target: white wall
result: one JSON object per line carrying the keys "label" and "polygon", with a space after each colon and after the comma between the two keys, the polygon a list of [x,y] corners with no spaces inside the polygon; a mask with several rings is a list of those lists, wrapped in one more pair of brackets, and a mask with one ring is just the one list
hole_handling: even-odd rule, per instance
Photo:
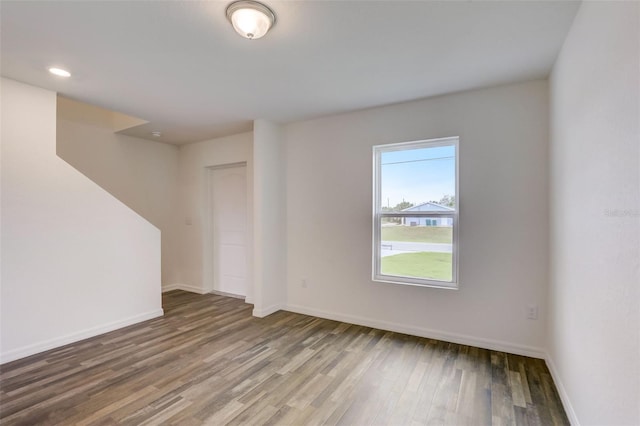
{"label": "white wall", "polygon": [[[161,230],[162,248],[162,283],[176,283],[176,271],[178,267],[175,261],[177,255],[175,230],[178,226],[174,213],[177,197],[178,147],[114,133],[112,129],[97,124],[70,118],[64,119],[59,116],[57,122],[57,152],[59,156]],[[98,109],[87,104],[86,109]]]}
{"label": "white wall", "polygon": [[286,275],[287,245],[286,235],[287,229],[287,220],[285,178],[285,162],[283,146],[282,127],[266,120],[254,120],[254,127],[254,231],[254,306],[253,315],[263,317],[281,309],[286,305],[287,297]]}
{"label": "white wall", "polygon": [[[544,352],[548,269],[547,168],[548,112],[547,81],[535,82],[491,88],[328,117],[285,126],[287,176],[288,310],[416,334],[542,357]],[[444,137],[460,135],[460,289],[456,291],[371,282],[372,145]],[[532,303],[540,304],[540,320],[526,320],[525,306]],[[307,280],[307,289],[300,286],[303,278]]]}
{"label": "white wall", "polygon": [[[178,238],[176,261],[177,265],[174,282],[166,283],[164,289],[180,288],[200,293],[212,291],[211,263],[213,259],[211,252],[211,239],[207,237],[209,224],[207,167],[244,162],[247,162],[247,209],[250,215],[253,210],[253,156],[252,152],[253,140],[252,132],[180,146],[178,154],[178,202],[176,206],[176,231]],[[252,215],[248,220],[249,239],[248,248],[253,246]],[[252,282],[252,272],[250,266],[253,261],[249,252],[248,267],[248,282]],[[246,301],[251,302],[253,297],[251,285],[249,287]]]}
{"label": "white wall", "polygon": [[549,363],[573,424],[640,425],[640,206],[640,28],[639,24],[640,2],[583,2],[553,70],[551,80],[551,268],[549,340]]}
{"label": "white wall", "polygon": [[2,78],[1,209],[2,232],[1,237],[1,359],[5,362],[140,321],[162,315],[160,285],[160,231],[65,162],[56,156],[56,93]]}

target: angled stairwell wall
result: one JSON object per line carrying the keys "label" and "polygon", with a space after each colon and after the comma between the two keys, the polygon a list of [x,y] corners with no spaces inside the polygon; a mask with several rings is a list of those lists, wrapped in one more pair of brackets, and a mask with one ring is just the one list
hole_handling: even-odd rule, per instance
{"label": "angled stairwell wall", "polygon": [[160,231],[155,227],[72,167],[56,155],[56,93],[6,79],[1,80],[1,141],[0,362],[6,362],[161,315],[160,244]]}
{"label": "angled stairwell wall", "polygon": [[181,277],[178,266],[180,253],[176,246],[179,228],[174,213],[176,206],[178,167],[178,147],[174,145],[133,137],[117,133],[123,129],[137,126],[146,121],[103,108],[59,96],[57,97],[56,140],[57,155],[108,192],[161,230],[162,284],[180,282]]}

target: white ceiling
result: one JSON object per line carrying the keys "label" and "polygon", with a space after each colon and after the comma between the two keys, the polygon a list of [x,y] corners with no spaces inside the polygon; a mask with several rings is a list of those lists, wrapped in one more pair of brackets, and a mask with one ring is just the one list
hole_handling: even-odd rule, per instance
{"label": "white ceiling", "polygon": [[[254,119],[262,118],[282,123],[497,84],[547,77],[579,5],[568,1],[465,1],[265,1],[275,12],[278,20],[272,31],[260,40],[245,40],[235,33],[225,17],[226,1],[47,1],[4,1],[0,2],[1,75],[61,93],[65,96],[145,119],[151,123],[132,129],[129,133],[150,139],[152,129],[164,132],[160,141],[179,144],[250,130]],[[66,81],[52,76],[45,70],[54,64],[67,69],[74,75]]]}

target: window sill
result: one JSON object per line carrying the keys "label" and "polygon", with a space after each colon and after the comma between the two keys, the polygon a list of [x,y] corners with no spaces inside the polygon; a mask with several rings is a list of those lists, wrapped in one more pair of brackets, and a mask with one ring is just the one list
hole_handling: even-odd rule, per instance
{"label": "window sill", "polygon": [[423,287],[450,290],[459,290],[458,282],[445,282],[432,280],[416,279],[407,277],[403,277],[384,275],[375,275],[371,278],[374,282],[389,283],[387,284],[405,285],[417,287]]}

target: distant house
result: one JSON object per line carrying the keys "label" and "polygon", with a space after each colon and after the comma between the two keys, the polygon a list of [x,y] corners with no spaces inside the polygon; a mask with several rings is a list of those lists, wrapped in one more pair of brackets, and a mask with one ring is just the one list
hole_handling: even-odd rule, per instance
{"label": "distant house", "polygon": [[[453,226],[453,219],[446,217],[404,217],[402,220],[402,224],[406,226]],[[431,202],[427,202],[411,207],[407,208],[401,211],[411,211],[434,212],[444,212],[455,211],[452,208]]]}

